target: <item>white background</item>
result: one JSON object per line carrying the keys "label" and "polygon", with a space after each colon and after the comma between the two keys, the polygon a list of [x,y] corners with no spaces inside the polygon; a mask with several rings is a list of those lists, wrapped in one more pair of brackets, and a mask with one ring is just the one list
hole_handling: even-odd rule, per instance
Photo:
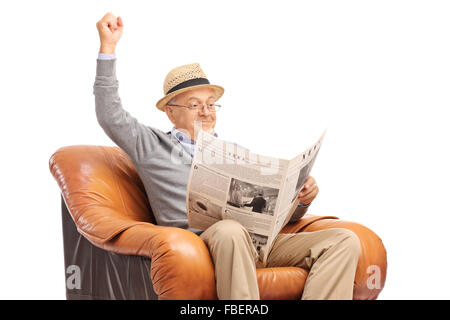
{"label": "white background", "polygon": [[164,114],[156,109],[155,102],[163,96],[163,80],[169,70],[179,65],[199,62],[211,82],[224,86],[225,90],[216,130],[221,138],[237,142],[253,151],[288,159],[307,148],[328,125],[328,131],[312,172],[321,190],[308,211],[316,215],[333,215],[368,226],[382,238],[388,254],[388,275],[380,299],[448,299],[450,261],[448,247],[450,242],[448,192],[450,154],[449,145],[450,5],[444,1],[161,1],[108,1],[18,1],[0,2],[0,40],[1,166],[0,299],[65,299],[65,285],[59,189],[49,170],[48,159],[59,147],[78,144],[113,145],[96,121],[92,89],[99,43],[96,22],[108,11],[123,18],[124,32],[116,51],[120,93],[124,108],[144,123],[168,131],[172,126]]}

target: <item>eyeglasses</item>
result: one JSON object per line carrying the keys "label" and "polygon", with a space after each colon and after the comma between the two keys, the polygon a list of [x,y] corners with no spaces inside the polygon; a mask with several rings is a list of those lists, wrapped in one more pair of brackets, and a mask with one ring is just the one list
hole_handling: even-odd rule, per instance
{"label": "eyeglasses", "polygon": [[[186,108],[191,111],[197,111],[197,112],[201,110],[205,104],[192,103],[189,105],[185,105],[169,104],[166,105],[170,106],[182,107]],[[218,104],[212,103],[208,104],[207,103],[207,107],[210,112],[216,112],[220,110],[222,106]]]}

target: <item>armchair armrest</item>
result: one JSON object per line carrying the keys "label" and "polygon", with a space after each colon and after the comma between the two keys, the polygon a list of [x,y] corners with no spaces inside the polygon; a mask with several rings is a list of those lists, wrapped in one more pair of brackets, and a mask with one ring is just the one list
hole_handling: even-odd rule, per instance
{"label": "armchair armrest", "polygon": [[298,230],[295,232],[308,232],[332,228],[345,228],[351,230],[360,238],[361,250],[354,282],[354,291],[353,300],[369,300],[376,299],[383,288],[385,283],[387,270],[387,259],[386,250],[380,237],[368,228],[358,223],[328,218],[329,217],[319,217],[308,215],[302,225],[296,223],[289,227]]}
{"label": "armchair armrest", "polygon": [[151,277],[154,289],[159,299],[191,299],[195,300],[212,299],[217,299],[213,264],[208,250],[202,239],[192,232],[180,228],[159,226],[149,223],[132,226],[109,241],[103,244],[103,249],[118,253],[145,256],[151,258]]}

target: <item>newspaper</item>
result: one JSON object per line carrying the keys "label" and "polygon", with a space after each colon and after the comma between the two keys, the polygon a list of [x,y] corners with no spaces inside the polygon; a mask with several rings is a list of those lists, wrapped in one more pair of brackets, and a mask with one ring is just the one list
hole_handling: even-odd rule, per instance
{"label": "newspaper", "polygon": [[318,141],[297,156],[290,160],[264,156],[253,153],[248,149],[234,143],[222,140],[202,130],[198,132],[195,149],[188,181],[186,203],[189,227],[204,230],[213,224],[223,219],[234,219],[241,223],[249,233],[261,261],[265,264],[273,241],[283,227],[287,224],[298,205],[299,201],[297,196],[310,173],[326,132],[326,128]]}

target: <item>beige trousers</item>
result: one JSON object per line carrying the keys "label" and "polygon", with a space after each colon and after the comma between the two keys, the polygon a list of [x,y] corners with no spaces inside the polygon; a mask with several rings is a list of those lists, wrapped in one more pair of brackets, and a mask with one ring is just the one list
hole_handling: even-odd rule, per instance
{"label": "beige trousers", "polygon": [[287,234],[280,233],[273,243],[268,255],[266,265],[262,265],[250,236],[247,231],[239,222],[229,219],[224,219],[212,225],[200,235],[210,251],[215,268],[215,275],[218,299],[222,300],[245,299],[260,300],[256,271],[256,267],[271,267],[296,266],[309,271],[301,299],[352,299],[354,279],[360,251],[360,242],[356,234],[349,230],[342,228],[334,228],[311,232],[306,232]]}

